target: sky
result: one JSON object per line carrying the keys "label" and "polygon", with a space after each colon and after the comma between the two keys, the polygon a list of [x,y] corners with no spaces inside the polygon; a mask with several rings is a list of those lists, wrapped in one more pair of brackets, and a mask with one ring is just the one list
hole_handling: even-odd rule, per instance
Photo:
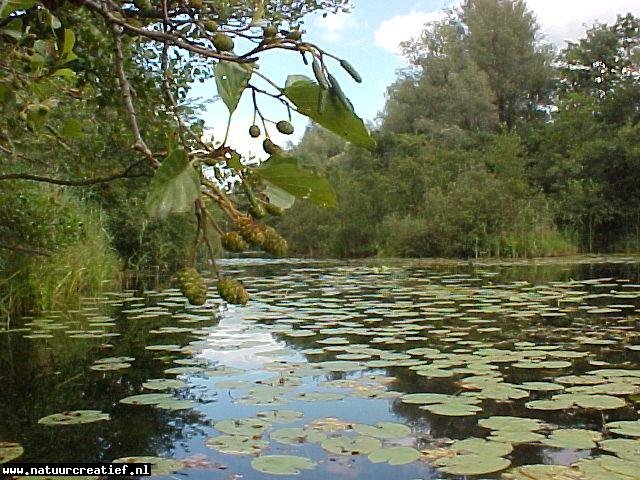
{"label": "sky", "polygon": [[[442,18],[444,9],[457,6],[461,0],[352,0],[351,14],[332,14],[323,19],[320,15],[308,16],[304,26],[306,40],[315,43],[338,57],[347,59],[361,74],[364,82],[357,84],[335,63],[329,65],[331,71],[338,79],[342,88],[353,103],[356,113],[367,122],[373,122],[384,107],[386,89],[394,82],[398,70],[408,66],[398,50],[399,43],[419,35],[425,23]],[[586,28],[595,22],[612,23],[618,14],[632,13],[640,17],[640,0],[528,0],[527,5],[535,14],[545,39],[562,49],[568,40],[576,40],[584,35]],[[253,140],[248,136],[248,127],[252,124],[253,110],[250,96],[245,94],[233,116],[228,144],[234,146],[244,155],[266,158],[261,148],[261,139]],[[279,85],[284,85],[287,75],[302,74],[312,77],[311,69],[303,64],[299,55],[292,52],[273,51],[264,56],[260,63],[260,72],[268,76]],[[225,133],[227,112],[220,100],[209,105],[204,116],[206,126],[216,140],[221,140]],[[272,140],[284,146],[289,140],[296,144],[309,120],[294,113],[293,124],[296,129],[295,134],[287,137],[279,134],[273,127]],[[273,103],[265,101],[259,106],[270,119],[277,121],[287,118],[286,111]],[[215,94],[215,83],[211,81],[195,87],[192,96],[208,100]]]}

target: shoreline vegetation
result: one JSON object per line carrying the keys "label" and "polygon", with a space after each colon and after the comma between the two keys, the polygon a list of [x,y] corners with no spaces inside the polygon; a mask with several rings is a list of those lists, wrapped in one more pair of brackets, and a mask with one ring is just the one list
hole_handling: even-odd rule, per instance
{"label": "shoreline vegetation", "polygon": [[[173,151],[166,171],[176,167],[166,199],[162,183],[131,145],[131,136],[111,61],[103,41],[108,35],[83,20],[82,11],[59,12],[65,29],[65,61],[77,70],[62,69],[79,88],[69,97],[67,80],[47,76],[43,87],[0,79],[4,109],[17,115],[2,115],[0,172],[0,312],[14,313],[74,304],[74,298],[99,291],[104,285],[116,284],[122,271],[175,271],[196,265],[207,268],[227,251],[258,249],[279,255],[308,258],[451,258],[453,263],[483,264],[487,258],[514,259],[544,257],[570,259],[593,252],[640,253],[640,82],[637,52],[640,47],[640,19],[622,12],[613,24],[593,24],[584,37],[560,50],[544,42],[533,12],[521,1],[468,0],[440,21],[427,24],[421,37],[402,45],[409,65],[388,88],[386,106],[368,129],[344,101],[338,112],[357,129],[338,137],[339,128],[316,111],[299,144],[279,149],[267,142],[272,157],[261,168],[247,168],[239,155],[214,168],[219,185],[207,178],[201,185],[202,163],[179,149]],[[167,156],[167,129],[176,119],[154,114],[163,104],[146,39],[130,40],[119,46],[132,64],[119,62],[137,96],[132,99],[151,150]],[[42,68],[24,63],[22,25],[1,48],[19,78],[19,68]],[[195,138],[203,142],[204,125],[198,118],[204,107],[188,100],[189,82],[180,83],[184,103],[180,103]],[[158,222],[145,213],[150,190],[161,192],[158,211],[172,211]],[[196,198],[202,189],[216,193],[195,202],[179,194],[184,185]],[[76,60],[94,50],[100,53],[89,66]],[[273,185],[284,176],[286,185],[294,184],[296,195]],[[311,80],[298,88],[316,91],[317,85]],[[176,70],[176,79],[191,67],[187,63]],[[279,121],[279,130],[291,131],[288,121]],[[228,181],[238,171],[244,183]],[[206,216],[194,223],[194,209]],[[230,99],[238,103],[242,88]],[[301,42],[297,35],[282,42]],[[37,178],[56,179],[42,184]]]}

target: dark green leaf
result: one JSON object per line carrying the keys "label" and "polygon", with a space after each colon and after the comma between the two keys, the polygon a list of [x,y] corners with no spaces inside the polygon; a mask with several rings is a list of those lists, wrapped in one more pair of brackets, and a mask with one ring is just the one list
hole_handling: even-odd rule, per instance
{"label": "dark green leaf", "polygon": [[10,22],[4,27],[0,30],[0,34],[6,35],[11,37],[17,40],[21,39],[23,35],[22,29],[23,27],[23,23],[21,19],[15,19]]}
{"label": "dark green leaf", "polygon": [[147,199],[147,212],[151,217],[164,218],[170,213],[176,213],[189,211],[193,207],[193,203],[198,197],[200,193],[200,181],[197,173],[189,161],[186,151],[180,148],[171,151],[155,174],[151,182],[150,189]]}
{"label": "dark green leaf", "polygon": [[241,64],[225,61],[219,61],[214,68],[214,72],[218,93],[231,113],[233,113],[237,107],[239,100],[251,77],[253,68],[253,64]]}
{"label": "dark green leaf", "polygon": [[[319,124],[354,144],[372,150],[375,146],[375,142],[367,130],[362,120],[353,113],[340,99],[334,92],[323,90],[316,82],[300,80],[289,84],[283,91],[286,97],[294,103],[299,112],[307,116]],[[323,92],[326,97],[321,103],[321,96]],[[323,103],[323,108],[319,107]]]}
{"label": "dark green leaf", "polygon": [[273,185],[298,198],[305,199],[320,205],[330,207],[335,207],[337,203],[334,191],[328,181],[324,178],[317,174],[304,169],[299,166],[294,158],[281,155],[273,155],[265,162],[253,171],[259,176]]}

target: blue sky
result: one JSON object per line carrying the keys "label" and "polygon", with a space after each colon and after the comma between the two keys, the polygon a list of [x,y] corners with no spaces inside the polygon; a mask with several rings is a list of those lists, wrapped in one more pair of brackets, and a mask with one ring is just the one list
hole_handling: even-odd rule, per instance
{"label": "blue sky", "polygon": [[[305,22],[305,39],[352,63],[363,77],[363,83],[357,84],[335,63],[332,71],[340,82],[343,89],[354,105],[357,114],[366,121],[372,122],[384,107],[386,90],[396,77],[396,72],[407,65],[396,47],[399,42],[418,35],[424,23],[441,18],[443,9],[457,5],[460,0],[352,0],[352,13],[331,15],[324,19],[319,15],[309,16]],[[529,0],[527,4],[534,12],[547,40],[561,47],[566,40],[575,40],[584,34],[585,26],[597,21],[612,22],[617,13],[631,12],[640,16],[640,0]],[[250,95],[244,95],[233,117],[228,143],[246,155],[256,154],[262,159],[261,141],[253,140],[248,136],[247,130],[252,121],[253,113]],[[303,64],[299,55],[291,52],[273,51],[264,56],[260,63],[260,72],[268,76],[282,86],[288,74],[303,74],[312,76],[310,68]],[[222,101],[212,103],[204,115],[207,128],[213,131],[214,139],[221,140],[226,124],[227,113]],[[272,138],[283,146],[288,140],[297,141],[309,121],[294,113],[295,134],[289,137],[280,136],[274,129]],[[286,118],[285,110],[265,99],[260,108],[274,121]],[[193,96],[209,99],[215,94],[215,83],[211,81],[194,87]]]}

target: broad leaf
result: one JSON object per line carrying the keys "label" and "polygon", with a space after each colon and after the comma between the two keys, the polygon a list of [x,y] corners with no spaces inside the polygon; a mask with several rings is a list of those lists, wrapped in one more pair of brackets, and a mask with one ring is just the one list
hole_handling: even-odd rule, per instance
{"label": "broad leaf", "polygon": [[64,36],[62,48],[62,56],[66,56],[67,54],[71,52],[75,44],[75,35],[73,31],[69,29],[64,29]]}
{"label": "broad leaf", "polygon": [[[300,113],[307,116],[324,127],[354,144],[370,150],[375,148],[375,142],[369,133],[363,122],[335,93],[323,89],[316,83],[310,80],[296,80],[290,79],[283,91],[286,97],[294,103]],[[324,100],[320,97],[324,95]]]}
{"label": "broad leaf", "polygon": [[311,172],[300,167],[295,159],[282,155],[273,155],[265,162],[253,171],[259,176],[273,185],[298,198],[305,199],[322,206],[336,207],[337,203],[335,193],[327,180],[318,174]]}
{"label": "broad leaf", "polygon": [[147,199],[147,211],[150,216],[161,219],[166,217],[169,213],[177,213],[189,211],[193,207],[193,203],[198,197],[200,193],[200,181],[197,173],[189,161],[186,151],[182,149],[177,149],[170,152],[155,174],[151,182],[150,189]]}
{"label": "broad leaf", "polygon": [[269,182],[265,182],[267,183],[265,192],[268,198],[270,203],[280,208],[287,209],[292,207],[295,202],[295,197],[280,188],[277,187]]}
{"label": "broad leaf", "polygon": [[233,113],[237,107],[239,100],[251,77],[253,68],[253,64],[239,64],[234,62],[220,61],[214,66],[214,72],[218,93],[229,110],[230,113]]}
{"label": "broad leaf", "polygon": [[23,32],[22,31],[23,27],[23,23],[21,19],[15,19],[8,23],[4,27],[0,29],[0,34],[6,35],[11,37],[16,40],[20,40],[23,36]]}

